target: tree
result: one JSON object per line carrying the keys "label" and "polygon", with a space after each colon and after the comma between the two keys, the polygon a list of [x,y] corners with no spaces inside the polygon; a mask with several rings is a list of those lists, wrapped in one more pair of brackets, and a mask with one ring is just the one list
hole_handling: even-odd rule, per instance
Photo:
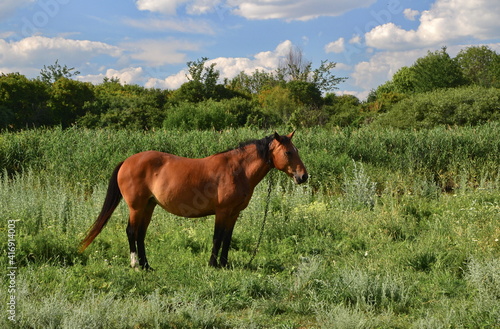
{"label": "tree", "polygon": [[315,84],[317,89],[325,93],[337,89],[336,85],[346,80],[346,77],[335,77],[331,71],[335,68],[336,63],[325,60],[321,61],[321,65],[316,69],[312,71],[312,62],[305,60],[301,49],[297,47],[292,47],[287,54],[277,70],[276,73],[277,78],[286,81],[298,81],[309,82]]}
{"label": "tree", "polygon": [[331,62],[324,60],[326,61],[321,61],[321,65],[316,69],[312,72],[312,82],[316,85],[318,89],[325,93],[337,89],[336,85],[347,80],[347,77],[338,77],[334,76],[331,72],[336,66],[336,62]]}
{"label": "tree", "polygon": [[466,81],[461,69],[456,60],[452,59],[446,51],[446,47],[441,48],[443,49],[433,52],[428,52],[427,56],[417,59],[410,69],[413,71],[413,79],[415,90],[415,92],[425,92],[435,90],[441,88],[454,88],[466,84]]}
{"label": "tree", "polygon": [[322,105],[322,101],[321,92],[314,83],[302,81],[291,81],[286,84],[286,88],[290,91],[293,98],[296,103],[300,105],[304,105],[314,107],[318,107]]}
{"label": "tree", "polygon": [[52,110],[55,123],[60,123],[64,129],[77,121],[75,120],[85,114],[84,106],[86,102],[92,101],[94,97],[92,84],[87,82],[81,82],[62,77],[55,81],[52,86],[50,92],[49,108]]}
{"label": "tree", "polygon": [[[237,91],[247,94],[257,94],[266,89],[270,89],[274,87],[280,83],[272,72],[266,72],[258,69],[250,75],[242,71],[237,76],[230,80],[226,81],[226,85],[231,89]],[[282,81],[281,84],[285,84]]]}
{"label": "tree", "polygon": [[282,77],[284,81],[308,81],[310,72],[311,72],[312,62],[308,61],[304,59],[302,50],[298,47],[291,47],[289,51],[281,62],[277,70],[278,77]]}
{"label": "tree", "polygon": [[462,71],[465,78],[472,84],[486,87],[490,87],[496,84],[497,86],[500,79],[500,55],[498,54],[487,46],[475,46],[474,47],[470,47],[461,50],[455,58]]}
{"label": "tree", "polygon": [[55,64],[47,67],[44,65],[43,69],[40,72],[40,80],[47,84],[51,84],[55,82],[61,78],[70,78],[77,75],[81,73],[74,68],[68,68],[66,65],[62,66],[58,63],[58,60],[56,60]]}
{"label": "tree", "polygon": [[0,74],[0,127],[4,127],[21,128],[34,125],[37,126],[51,123],[51,119],[47,112],[46,104],[48,97],[48,91],[45,84],[37,80],[31,80],[27,78],[19,73]]}
{"label": "tree", "polygon": [[208,99],[214,97],[217,84],[220,75],[219,71],[215,69],[216,63],[213,63],[209,65],[205,65],[208,58],[202,57],[200,60],[187,62],[188,70],[190,74],[186,76],[190,82],[195,82],[196,85],[200,84],[202,86],[203,98]]}
{"label": "tree", "polygon": [[216,68],[216,62],[206,66],[208,58],[204,57],[199,60],[187,62],[188,70],[189,74],[185,74],[189,81],[185,83],[177,90],[172,94],[172,100],[176,101],[199,102],[210,99],[216,100],[229,99],[236,97],[247,97],[234,89],[233,90],[226,88],[226,86],[222,84],[218,84],[220,73]]}

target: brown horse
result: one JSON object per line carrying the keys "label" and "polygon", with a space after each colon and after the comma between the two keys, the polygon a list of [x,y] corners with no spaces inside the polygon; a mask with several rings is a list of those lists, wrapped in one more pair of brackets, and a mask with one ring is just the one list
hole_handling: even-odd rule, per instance
{"label": "brown horse", "polygon": [[[291,140],[294,133],[284,136],[275,134],[262,139],[242,143],[238,148],[200,159],[191,159],[155,151],[142,152],[131,156],[116,167],[110,180],[106,196],[101,212],[82,243],[80,249],[82,253],[101,231],[123,196],[128,206],[130,213],[128,225],[126,230],[130,248],[131,267],[137,267],[137,263],[143,268],[150,269],[146,256],[144,240],[155,206],[159,205],[167,211],[178,216],[195,218],[215,214],[215,226],[213,238],[213,246],[209,264],[214,267],[227,265],[229,248],[234,226],[240,212],[248,206],[255,187],[271,169],[275,168],[294,178],[295,182],[299,184],[304,183],[308,178],[308,174]],[[219,264],[216,257],[222,244],[222,249]]]}

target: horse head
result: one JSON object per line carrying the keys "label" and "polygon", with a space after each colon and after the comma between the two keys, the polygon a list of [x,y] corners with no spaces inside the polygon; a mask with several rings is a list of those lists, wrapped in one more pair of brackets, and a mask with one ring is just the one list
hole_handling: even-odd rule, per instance
{"label": "horse head", "polygon": [[292,143],[293,132],[287,135],[280,136],[279,134],[275,132],[274,139],[271,143],[269,149],[272,162],[275,168],[286,173],[288,176],[293,177],[295,182],[298,184],[304,183],[308,178],[308,173],[302,161],[299,156],[297,148]]}

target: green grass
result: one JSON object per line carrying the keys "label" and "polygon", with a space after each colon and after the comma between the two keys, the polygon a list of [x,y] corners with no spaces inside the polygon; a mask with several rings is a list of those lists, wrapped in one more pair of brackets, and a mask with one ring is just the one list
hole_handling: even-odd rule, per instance
{"label": "green grass", "polygon": [[[146,133],[81,130],[42,130],[0,134],[0,152],[4,170],[0,183],[0,244],[7,245],[9,220],[16,220],[16,323],[10,322],[5,311],[0,318],[1,328],[302,328],[491,328],[500,325],[500,198],[497,150],[498,126],[420,132],[380,131],[371,135],[365,131],[336,131],[317,130],[298,132],[296,144],[313,180],[304,186],[293,185],[283,173],[276,173],[270,200],[267,200],[267,179],[257,186],[253,199],[236,224],[228,269],[219,270],[208,267],[214,218],[182,219],[156,209],[146,240],[149,260],[155,272],[136,271],[129,268],[128,245],[125,233],[127,208],[122,202],[106,227],[84,254],[77,253],[78,244],[100,210],[110,169],[125,155],[152,148],[193,156],[207,155],[234,146],[235,141],[264,136],[268,132],[241,130],[223,132],[189,132],[181,134],[163,131]],[[266,202],[269,202],[269,213],[261,246],[251,266],[247,267],[258,237]],[[8,276],[3,276],[0,302],[5,306],[10,297]],[[461,144],[465,154],[452,154],[447,145]],[[453,189],[447,190],[439,175],[453,180]],[[7,254],[3,252],[0,265],[5,270],[9,267]],[[402,140],[414,140],[413,148]],[[439,142],[439,152],[430,146]],[[338,155],[337,164],[329,161]],[[451,154],[447,160],[440,152]],[[370,146],[376,154],[368,155]]]}

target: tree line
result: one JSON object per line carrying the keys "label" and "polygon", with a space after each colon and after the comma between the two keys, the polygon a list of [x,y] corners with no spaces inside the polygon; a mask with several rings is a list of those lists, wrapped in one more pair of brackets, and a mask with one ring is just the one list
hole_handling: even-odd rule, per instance
{"label": "tree line", "polygon": [[19,73],[1,74],[0,79],[0,128],[13,130],[44,126],[100,128],[104,127],[134,129],[220,129],[245,126],[265,127],[283,125],[296,127],[323,126],[358,126],[371,124],[411,128],[429,127],[440,124],[457,125],[472,125],[500,119],[500,55],[485,45],[462,49],[454,59],[443,48],[416,60],[412,66],[402,68],[388,81],[370,92],[366,102],[351,95],[335,95],[337,85],[348,78],[333,75],[334,62],[322,61],[319,67],[312,69],[312,63],[304,59],[300,49],[292,49],[277,70],[270,72],[256,70],[251,74],[241,72],[234,78],[221,80],[215,63],[209,64],[207,57],[187,63],[188,81],[175,90],[165,90],[134,85],[122,85],[117,78],[105,78],[97,85],[73,79],[80,72],[57,63],[43,67],[38,78],[30,79]]}

